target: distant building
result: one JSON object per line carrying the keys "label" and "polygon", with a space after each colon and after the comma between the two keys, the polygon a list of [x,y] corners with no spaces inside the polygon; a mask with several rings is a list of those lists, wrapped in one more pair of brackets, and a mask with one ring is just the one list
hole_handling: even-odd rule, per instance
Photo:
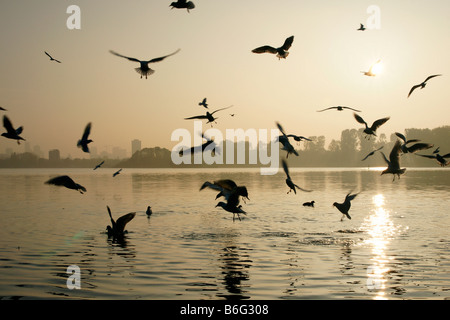
{"label": "distant building", "polygon": [[118,147],[113,147],[112,151],[112,155],[111,155],[113,159],[122,159],[126,158],[126,155],[127,153],[125,149]]}
{"label": "distant building", "polygon": [[60,151],[58,149],[54,149],[49,151],[49,160],[52,161],[56,161],[60,160]]}
{"label": "distant building", "polygon": [[132,155],[136,154],[134,153],[141,150],[141,141],[137,139],[134,139],[131,144]]}

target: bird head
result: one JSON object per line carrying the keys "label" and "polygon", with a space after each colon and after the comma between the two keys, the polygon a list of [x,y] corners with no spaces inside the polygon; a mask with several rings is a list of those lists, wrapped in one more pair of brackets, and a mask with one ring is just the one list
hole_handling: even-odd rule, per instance
{"label": "bird head", "polygon": [[335,206],[339,203],[335,202],[334,202],[332,206],[333,207],[337,207]]}

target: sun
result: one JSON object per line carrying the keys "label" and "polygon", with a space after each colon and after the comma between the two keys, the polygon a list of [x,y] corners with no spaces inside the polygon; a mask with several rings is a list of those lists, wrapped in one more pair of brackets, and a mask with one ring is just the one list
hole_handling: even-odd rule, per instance
{"label": "sun", "polygon": [[376,62],[374,65],[373,65],[371,69],[371,73],[376,76],[381,74],[383,70],[383,66],[381,61]]}

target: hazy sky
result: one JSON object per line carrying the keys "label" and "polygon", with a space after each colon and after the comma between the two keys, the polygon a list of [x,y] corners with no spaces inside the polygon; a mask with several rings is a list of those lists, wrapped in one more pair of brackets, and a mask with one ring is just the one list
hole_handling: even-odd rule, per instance
{"label": "hazy sky", "polygon": [[[349,111],[315,112],[328,106],[345,105],[362,110],[361,116],[368,122],[387,116],[392,117],[378,132],[388,134],[408,128],[433,128],[449,124],[450,78],[450,0],[435,1],[291,0],[264,1],[256,0],[193,0],[197,8],[190,11],[169,8],[170,0],[109,1],[55,0],[23,1],[2,1],[0,13],[0,103],[15,126],[24,125],[23,137],[33,146],[39,144],[46,155],[49,149],[57,148],[73,157],[86,157],[75,145],[88,121],[93,123],[91,137],[99,152],[116,145],[131,152],[131,140],[140,138],[143,147],[162,146],[170,149],[179,142],[170,141],[174,129],[185,128],[193,132],[193,121],[183,118],[205,113],[198,102],[206,96],[212,110],[233,105],[232,109],[216,113],[219,122],[214,127],[224,132],[229,128],[275,129],[275,121],[279,121],[288,132],[306,136],[325,136],[327,145],[332,139],[340,139],[341,130],[361,127]],[[179,48],[179,53],[151,66],[156,72],[146,80],[133,70],[138,64],[110,54],[109,50],[140,59],[150,59],[171,53]],[[295,37],[287,60],[281,60],[270,54],[254,54],[250,50],[265,44],[280,46],[291,34]],[[360,22],[365,24],[374,14],[366,12],[371,4],[380,8],[380,29],[356,31]],[[81,30],[68,30],[66,23],[71,14],[66,13],[68,5],[78,5],[81,10]],[[408,89],[436,72],[445,75],[431,80],[425,89],[416,91],[407,99]],[[383,72],[373,78],[362,75],[378,59],[382,60]],[[8,147],[22,151],[15,141],[0,137],[0,154]],[[44,51],[48,52],[63,63],[50,62]]]}

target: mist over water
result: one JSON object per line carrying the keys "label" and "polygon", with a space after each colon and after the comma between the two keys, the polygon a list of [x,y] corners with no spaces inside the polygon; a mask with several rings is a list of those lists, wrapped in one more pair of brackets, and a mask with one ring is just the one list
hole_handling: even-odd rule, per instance
{"label": "mist over water", "polygon": [[[450,295],[450,275],[448,229],[450,225],[448,216],[450,172],[447,168],[410,169],[398,180],[392,183],[392,177],[381,176],[378,169],[308,169],[291,168],[291,178],[300,186],[314,191],[288,194],[283,171],[273,176],[261,176],[258,169],[125,169],[116,177],[112,178],[113,169],[104,168],[94,172],[90,169],[0,169],[0,200],[2,204],[2,218],[0,260],[0,299],[351,299],[448,299]],[[198,191],[203,182],[229,178],[248,188],[250,201],[242,204],[247,214],[233,222],[231,214],[217,207],[216,192],[207,189]],[[136,216],[127,226],[128,233],[123,243],[116,243],[108,239],[105,228],[110,223],[106,208],[108,204],[114,218],[135,210]],[[43,184],[47,179],[65,173],[87,188],[85,195],[73,190]],[[332,206],[333,202],[342,202],[348,192],[360,192],[350,208],[351,220],[340,221],[342,215]],[[69,265],[79,266],[81,274],[81,289],[69,290],[66,285],[69,275],[66,271]],[[315,208],[303,207],[302,203],[313,200]],[[150,205],[154,213],[148,218],[144,211]]]}

